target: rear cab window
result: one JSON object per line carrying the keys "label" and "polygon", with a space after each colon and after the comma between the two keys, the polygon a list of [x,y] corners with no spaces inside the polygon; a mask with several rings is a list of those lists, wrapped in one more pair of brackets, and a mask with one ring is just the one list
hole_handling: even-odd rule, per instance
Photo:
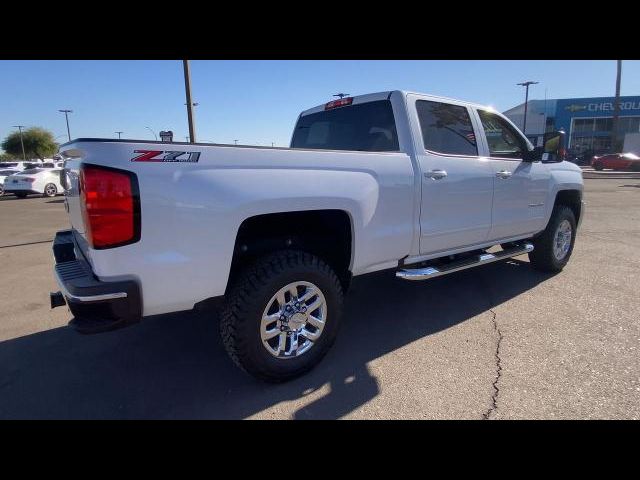
{"label": "rear cab window", "polygon": [[395,120],[390,100],[381,100],[345,106],[306,115],[299,118],[295,128],[290,148],[313,149],[342,150],[376,152],[392,152],[399,151],[399,145]]}

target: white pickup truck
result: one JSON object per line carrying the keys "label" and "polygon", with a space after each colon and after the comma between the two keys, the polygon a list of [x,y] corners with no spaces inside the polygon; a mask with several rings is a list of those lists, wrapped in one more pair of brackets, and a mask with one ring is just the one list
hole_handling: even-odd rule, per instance
{"label": "white pickup truck", "polygon": [[562,270],[571,255],[578,226],[584,215],[582,174],[576,165],[562,160],[564,131],[548,134],[544,147],[535,148],[507,118],[490,108],[451,99],[402,91],[391,91],[335,100],[300,113],[289,148],[79,138],[61,146],[66,203],[73,229],[57,233],[54,244],[55,272],[61,291],[50,294],[52,307],[68,304],[75,318],[70,323],[83,333],[99,332],[136,322],[143,317],[191,309],[206,300],[221,297],[220,328],[225,347],[237,366],[266,381],[284,381],[308,371],[327,353],[339,329],[343,298],[353,276],[392,268],[400,280],[422,280],[527,253],[533,267],[554,272]]}

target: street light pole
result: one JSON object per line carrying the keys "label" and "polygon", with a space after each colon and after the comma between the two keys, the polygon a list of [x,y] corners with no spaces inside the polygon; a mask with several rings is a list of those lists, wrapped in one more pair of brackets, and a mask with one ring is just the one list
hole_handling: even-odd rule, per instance
{"label": "street light pole", "polygon": [[66,123],[68,134],[68,140],[71,141],[70,131],[68,117],[68,113],[73,113],[73,111],[68,109],[61,109],[58,111],[65,114]]}
{"label": "street light pole", "polygon": [[26,127],[22,125],[16,125],[18,126],[14,126],[14,128],[18,128],[20,133],[20,137],[22,150],[23,154],[23,160],[26,161],[26,157],[23,139],[22,128]]}
{"label": "street light pole", "polygon": [[183,60],[185,86],[187,109],[189,128],[189,135],[191,143],[196,143],[195,130],[193,107],[194,105],[192,99],[191,90],[190,69],[189,60]]}
{"label": "street light pole", "polygon": [[120,131],[119,131],[114,132],[118,134],[118,139],[121,139],[121,134],[124,132]]}
{"label": "street light pole", "polygon": [[524,86],[526,91],[525,96],[525,107],[524,111],[523,128],[523,133],[526,137],[526,122],[527,118],[528,102],[528,94],[529,86],[534,84],[538,84],[540,82],[534,81],[527,81],[525,82],[519,83],[516,85],[523,86]]}
{"label": "street light pole", "polygon": [[144,127],[147,128],[154,136],[156,141],[157,141],[157,137],[156,133],[149,127],[148,126]]}

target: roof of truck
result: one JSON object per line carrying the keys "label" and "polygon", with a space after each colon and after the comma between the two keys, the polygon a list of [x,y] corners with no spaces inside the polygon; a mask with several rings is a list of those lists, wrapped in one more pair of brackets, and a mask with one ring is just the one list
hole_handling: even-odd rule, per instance
{"label": "roof of truck", "polygon": [[[353,104],[363,103],[372,101],[388,99],[394,93],[400,93],[403,97],[409,94],[413,94],[418,95],[427,99],[431,99],[437,101],[456,102],[467,106],[488,109],[492,109],[492,107],[463,100],[420,92],[409,91],[405,90],[392,90],[360,95],[350,96],[344,98],[353,98]],[[324,110],[326,102],[303,111],[300,115],[303,116],[313,113],[319,112]]]}

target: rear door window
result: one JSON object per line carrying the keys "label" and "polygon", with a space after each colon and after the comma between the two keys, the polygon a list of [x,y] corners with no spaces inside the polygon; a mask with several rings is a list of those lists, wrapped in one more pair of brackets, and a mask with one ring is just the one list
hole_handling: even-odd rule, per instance
{"label": "rear door window", "polygon": [[477,144],[470,116],[467,107],[440,102],[417,100],[416,106],[425,149],[436,153],[467,156],[478,156]]}
{"label": "rear door window", "polygon": [[298,120],[291,143],[291,148],[367,151],[399,151],[399,145],[394,117],[390,100],[382,100],[336,108],[303,116]]}

